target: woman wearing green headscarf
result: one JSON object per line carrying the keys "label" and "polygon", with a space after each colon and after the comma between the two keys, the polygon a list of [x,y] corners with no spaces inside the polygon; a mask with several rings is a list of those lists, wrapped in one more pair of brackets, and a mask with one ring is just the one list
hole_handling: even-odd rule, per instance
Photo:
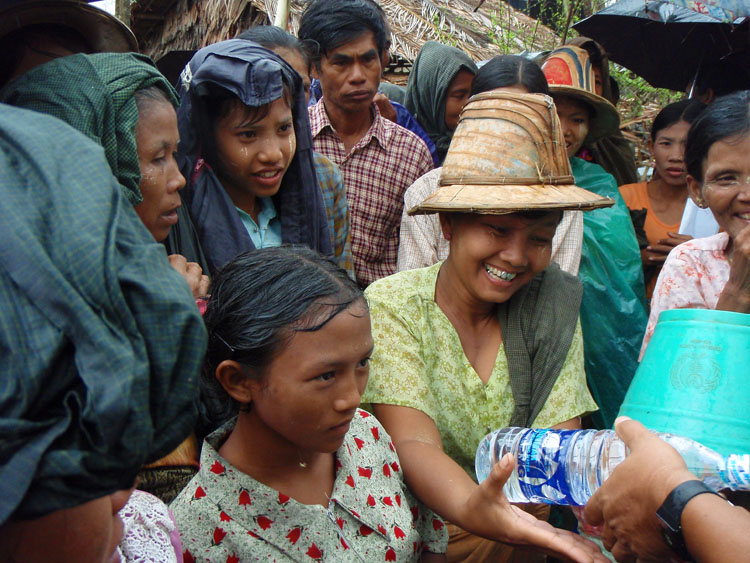
{"label": "woman wearing green headscarf", "polygon": [[[52,60],[27,72],[0,91],[0,101],[57,117],[103,147],[105,156],[125,198],[131,203],[142,222],[157,242],[164,242],[168,236],[178,241],[177,252],[169,256],[169,263],[187,280],[195,298],[207,294],[209,279],[203,273],[205,260],[188,214],[182,212],[179,190],[186,184],[175,159],[179,135],[174,107],[177,103],[177,93],[148,57],[133,53],[103,53],[90,55],[79,54]],[[194,436],[189,436],[175,451],[145,469],[141,476],[141,488],[155,494],[168,503],[198,469],[198,446]],[[182,236],[175,237],[175,223]]]}
{"label": "woman wearing green headscarf", "polygon": [[51,115],[64,121],[103,147],[112,172],[118,180],[125,196],[156,240],[161,243],[170,238],[170,247],[177,254],[170,257],[173,266],[187,278],[196,296],[205,293],[208,278],[201,277],[201,268],[205,270],[205,259],[196,238],[190,234],[193,228],[188,215],[182,212],[179,191],[185,183],[174,158],[179,138],[174,108],[177,103],[177,93],[148,57],[133,53],[102,53],[91,55],[79,54],[55,59],[29,71],[0,90],[0,101]]}
{"label": "woman wearing green headscarf", "polygon": [[460,112],[470,95],[472,80],[477,71],[476,65],[468,55],[457,48],[429,40],[423,46],[415,60],[408,80],[404,105],[413,115],[435,143],[440,163],[444,160],[454,131],[457,125]]}

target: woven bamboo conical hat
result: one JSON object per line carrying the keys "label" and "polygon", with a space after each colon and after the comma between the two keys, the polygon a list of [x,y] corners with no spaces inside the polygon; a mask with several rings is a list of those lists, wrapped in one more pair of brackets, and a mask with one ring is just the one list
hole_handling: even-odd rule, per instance
{"label": "woven bamboo conical hat", "polygon": [[539,94],[520,94],[490,91],[472,97],[464,108],[445,159],[437,191],[408,211],[409,215],[442,212],[460,212],[494,214],[504,214],[522,211],[552,209],[570,209],[589,210],[613,205],[615,201],[578,187],[574,183],[561,128],[552,99],[548,96]]}

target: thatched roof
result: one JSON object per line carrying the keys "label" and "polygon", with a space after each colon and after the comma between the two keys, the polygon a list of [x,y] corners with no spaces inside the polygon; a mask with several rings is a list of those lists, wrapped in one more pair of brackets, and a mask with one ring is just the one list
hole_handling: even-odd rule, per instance
{"label": "thatched roof", "polygon": [[[465,51],[477,61],[487,59],[502,53],[550,49],[560,42],[553,32],[538,22],[499,0],[379,0],[390,22],[392,30],[391,65],[387,70],[398,79],[400,73],[406,74],[424,42],[434,40],[453,45]],[[136,35],[143,52],[157,60],[170,51],[196,49],[211,43],[233,37],[249,26],[270,23],[275,15],[276,0],[137,0],[131,7],[131,27]],[[291,0],[289,31],[295,34],[306,2],[298,0]]]}

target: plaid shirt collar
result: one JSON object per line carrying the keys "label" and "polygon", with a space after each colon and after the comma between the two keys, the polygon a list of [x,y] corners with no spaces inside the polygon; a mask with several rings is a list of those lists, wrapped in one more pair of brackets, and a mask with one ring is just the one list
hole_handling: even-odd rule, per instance
{"label": "plaid shirt collar", "polygon": [[[352,152],[357,150],[362,147],[367,146],[374,137],[382,148],[387,150],[392,137],[391,132],[387,128],[376,104],[373,102],[370,107],[370,111],[374,118],[372,124],[368,130],[358,142],[352,150]],[[309,108],[310,120],[312,135],[313,139],[328,128],[338,138],[336,131],[330,121],[325,108],[324,99],[322,98],[314,105]]]}

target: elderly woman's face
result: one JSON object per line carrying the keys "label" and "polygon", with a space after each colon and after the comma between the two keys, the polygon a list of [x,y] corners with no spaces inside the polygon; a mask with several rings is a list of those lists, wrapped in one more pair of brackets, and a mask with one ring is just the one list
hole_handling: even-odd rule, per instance
{"label": "elderly woman's face", "polygon": [[450,253],[449,257],[462,283],[476,299],[484,302],[499,303],[505,302],[517,291],[549,265],[553,237],[562,216],[560,210],[545,213],[496,215],[464,214],[449,213],[440,215],[444,237],[450,241]]}
{"label": "elderly woman's face", "polygon": [[709,149],[703,166],[704,176],[702,184],[688,175],[688,183],[692,198],[704,202],[711,210],[721,229],[725,231],[732,241],[744,229],[750,225],[750,162],[747,157],[750,152],[750,134],[739,138],[731,138],[715,142]]}

